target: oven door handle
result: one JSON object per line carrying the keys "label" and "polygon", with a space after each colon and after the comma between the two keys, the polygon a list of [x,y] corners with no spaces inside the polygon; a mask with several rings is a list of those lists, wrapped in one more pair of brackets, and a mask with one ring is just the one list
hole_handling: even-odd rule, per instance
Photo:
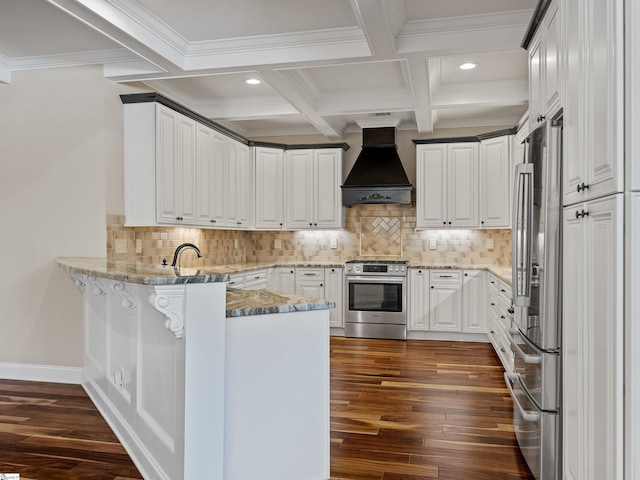
{"label": "oven door handle", "polygon": [[347,282],[367,283],[378,284],[384,283],[401,284],[405,281],[405,277],[393,277],[371,276],[370,277],[364,276],[347,276],[346,278]]}

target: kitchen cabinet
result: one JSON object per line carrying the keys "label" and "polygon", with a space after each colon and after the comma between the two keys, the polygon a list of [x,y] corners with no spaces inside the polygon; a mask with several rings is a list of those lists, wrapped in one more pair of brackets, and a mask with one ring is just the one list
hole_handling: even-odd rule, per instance
{"label": "kitchen cabinet", "polygon": [[563,162],[563,202],[565,206],[624,191],[624,122],[625,102],[623,98],[624,90],[624,33],[623,2],[616,0],[571,0],[564,5],[567,77],[572,80],[566,84],[566,99],[563,112],[564,155]]}
{"label": "kitchen cabinet", "polygon": [[558,2],[554,0],[549,7],[541,25],[531,43],[529,50],[529,107],[530,119],[532,127],[540,123],[546,118],[550,118],[560,106],[560,86],[562,62],[561,37],[561,25]]}
{"label": "kitchen cabinet", "polygon": [[513,180],[512,171],[512,136],[506,135],[481,141],[480,148],[480,228],[511,228],[511,185]]}
{"label": "kitchen cabinet", "polygon": [[229,288],[245,290],[251,290],[266,289],[268,285],[268,273],[267,269],[261,269],[245,272],[240,272],[229,275],[229,279],[227,282],[227,287]]}
{"label": "kitchen cabinet", "polygon": [[325,297],[324,283],[324,268],[296,268],[296,278],[295,293],[299,295],[310,297],[323,298]]}
{"label": "kitchen cabinet", "polygon": [[624,328],[623,307],[624,264],[623,259],[623,195],[619,194],[565,208],[563,212],[563,363],[563,462],[564,478],[578,478],[587,480],[623,478],[623,396],[624,354],[623,335]]}
{"label": "kitchen cabinet", "polygon": [[408,295],[408,316],[407,329],[410,331],[429,331],[429,290],[430,278],[429,270],[425,269],[409,269],[408,275],[408,286],[409,290]]}
{"label": "kitchen cabinet", "polygon": [[477,228],[479,224],[478,191],[478,142],[462,142],[446,144],[417,144],[416,183],[416,228]]}
{"label": "kitchen cabinet", "polygon": [[157,130],[156,143],[156,186],[157,222],[161,224],[194,224],[196,215],[195,201],[196,197],[195,183],[196,175],[196,122],[158,103],[156,113]]}
{"label": "kitchen cabinet", "polygon": [[482,270],[464,270],[462,281],[462,297],[463,301],[462,308],[462,331],[468,333],[486,333],[487,316],[486,299],[486,285],[485,272]]}
{"label": "kitchen cabinet", "polygon": [[280,230],[284,228],[284,151],[278,148],[256,147],[254,150],[255,166],[255,229]]}
{"label": "kitchen cabinet", "polygon": [[487,331],[489,339],[506,372],[510,373],[514,372],[514,354],[512,350],[508,336],[509,334],[508,330],[512,328],[513,318],[513,311],[511,307],[511,286],[499,279],[494,274],[488,273],[486,295],[488,306],[486,309],[487,315]]}
{"label": "kitchen cabinet", "polygon": [[429,316],[429,330],[436,331],[461,332],[462,328],[462,271],[456,270],[432,270],[430,273],[429,305],[430,303]]}
{"label": "kitchen cabinet", "polygon": [[335,267],[327,267],[325,270],[325,282],[324,297],[329,300],[335,302],[336,307],[330,310],[330,328],[344,328],[344,303],[343,298],[344,290],[344,279],[343,268]]}
{"label": "kitchen cabinet", "polygon": [[160,224],[243,229],[251,228],[253,220],[253,163],[248,146],[162,104],[149,102],[124,104],[124,168],[125,226],[154,226]]}
{"label": "kitchen cabinet", "polygon": [[312,149],[286,150],[284,157],[285,202],[285,228],[298,230],[319,229],[338,229],[343,228],[343,209],[341,199],[342,167],[342,148],[329,148],[325,149]]}
{"label": "kitchen cabinet", "polygon": [[295,293],[296,289],[295,282],[296,284],[295,267],[274,267],[273,274],[269,277],[268,288],[270,290],[286,293]]}

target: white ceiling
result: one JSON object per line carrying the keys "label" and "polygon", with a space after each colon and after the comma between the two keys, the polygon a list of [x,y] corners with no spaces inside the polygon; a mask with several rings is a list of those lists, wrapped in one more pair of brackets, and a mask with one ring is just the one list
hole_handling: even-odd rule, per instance
{"label": "white ceiling", "polygon": [[[106,77],[119,82],[143,81],[151,88],[251,139],[262,136],[322,134],[332,141],[341,140],[345,132],[358,131],[357,122],[381,115],[400,118],[400,129],[414,129],[427,138],[434,129],[515,124],[527,107],[528,87],[527,53],[519,47],[538,0],[90,0],[1,0],[0,5],[0,83],[10,83],[13,71],[101,63]],[[467,72],[457,66],[467,61],[478,62],[478,68]],[[264,82],[256,87],[244,84],[244,78],[257,77]]]}

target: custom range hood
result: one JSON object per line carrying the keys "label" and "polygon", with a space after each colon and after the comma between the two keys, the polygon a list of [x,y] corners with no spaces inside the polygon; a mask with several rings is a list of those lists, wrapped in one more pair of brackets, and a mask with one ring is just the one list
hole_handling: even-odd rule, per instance
{"label": "custom range hood", "polygon": [[380,127],[378,128],[363,128],[362,134],[363,140],[362,149],[354,165],[342,186],[342,205],[349,206],[355,204],[411,204],[411,198],[412,188],[397,152],[395,141],[396,127]]}

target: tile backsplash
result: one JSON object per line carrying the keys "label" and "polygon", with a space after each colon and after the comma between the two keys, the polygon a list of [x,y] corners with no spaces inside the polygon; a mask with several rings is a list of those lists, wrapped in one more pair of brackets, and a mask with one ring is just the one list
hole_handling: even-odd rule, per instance
{"label": "tile backsplash", "polygon": [[[415,230],[415,207],[411,205],[355,205],[345,209],[345,230],[337,231],[241,231],[170,227],[123,227],[124,217],[117,215],[107,215],[107,256],[114,259],[129,259],[148,264],[161,264],[164,257],[170,263],[175,249],[180,243],[189,242],[198,245],[204,258],[198,259],[193,251],[185,251],[181,259],[184,266],[212,265],[251,262],[273,262],[296,261],[319,262],[341,262],[358,257],[373,258],[401,258],[416,262],[435,264],[488,264],[511,265],[511,230]],[[115,239],[126,239],[127,253],[116,254]],[[136,239],[141,241],[142,253],[136,253]],[[430,249],[431,242],[435,240],[435,249]],[[491,242],[494,248],[487,248]]]}

